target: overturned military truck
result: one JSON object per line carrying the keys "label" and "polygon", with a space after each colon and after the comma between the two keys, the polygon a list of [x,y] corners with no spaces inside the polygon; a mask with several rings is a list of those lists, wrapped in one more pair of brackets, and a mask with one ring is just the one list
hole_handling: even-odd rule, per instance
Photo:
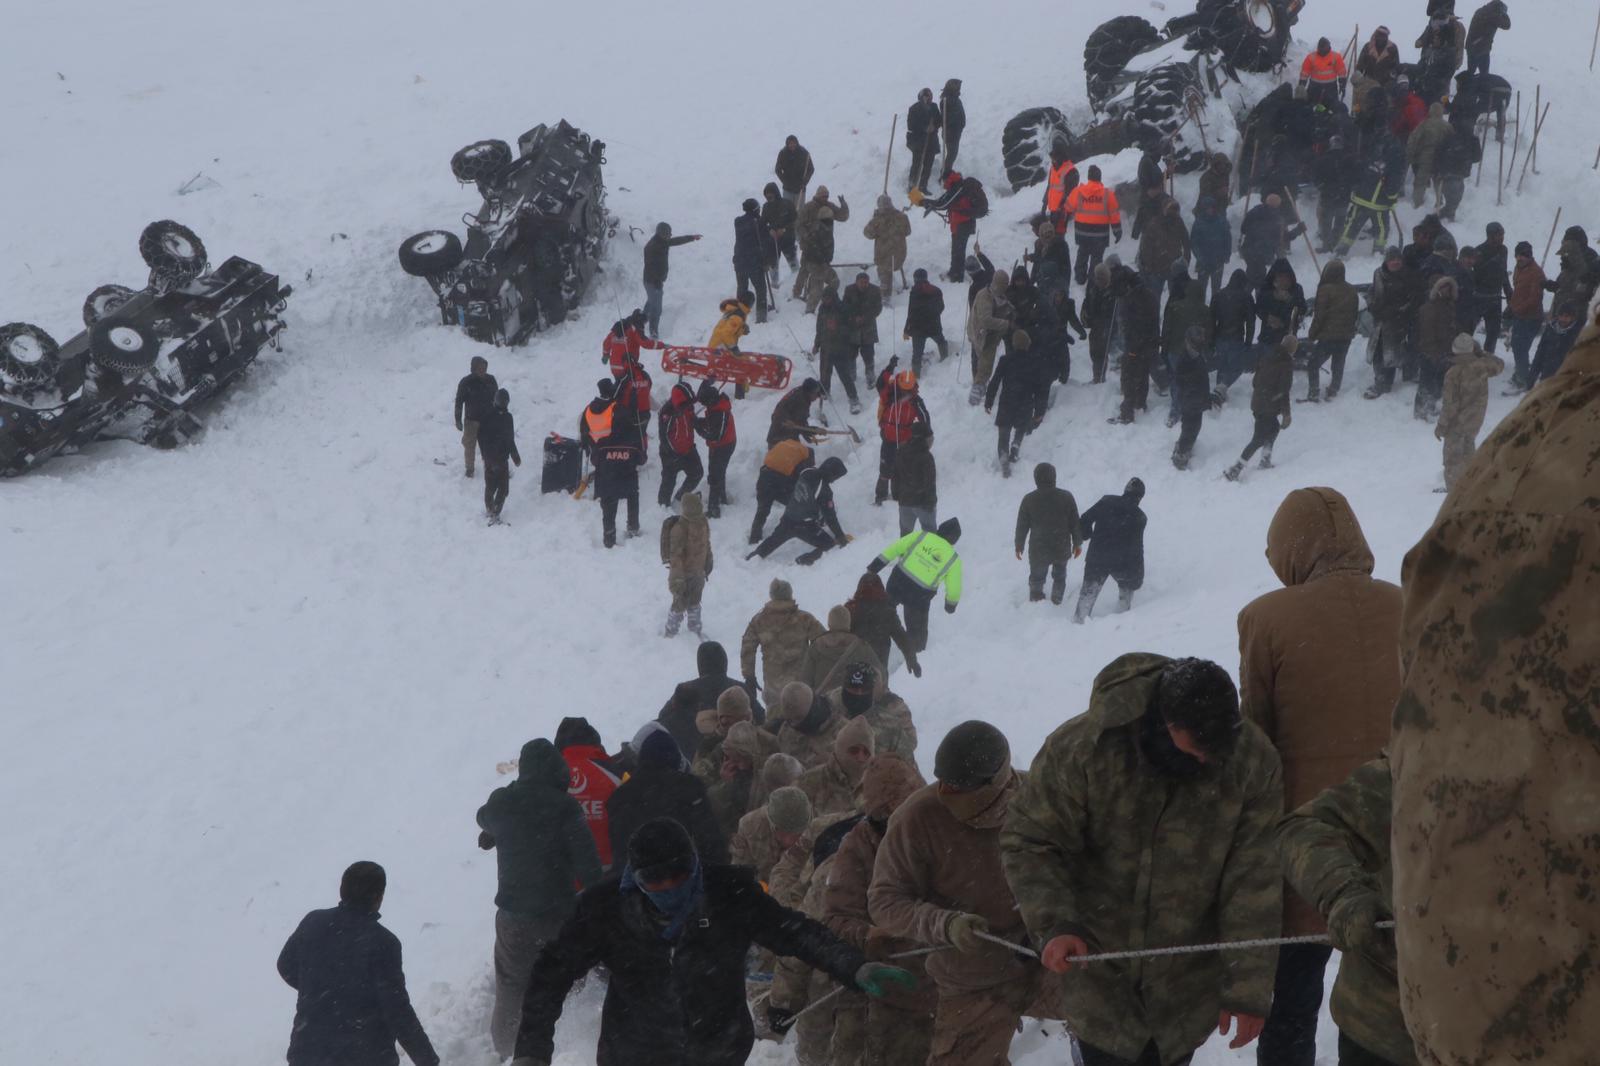
{"label": "overturned military truck", "polygon": [[1199,0],[1195,12],[1170,19],[1161,30],[1139,16],[1118,16],[1099,26],[1087,39],[1084,52],[1087,93],[1093,119],[1075,134],[1063,110],[1053,107],[1033,107],[1018,114],[1004,127],[1002,148],[1008,179],[1014,191],[1046,180],[1052,147],[1064,145],[1075,162],[1167,140],[1179,172],[1199,170],[1210,152],[1226,149],[1272,82],[1259,76],[1282,67],[1304,0]]}
{"label": "overturned military truck", "polygon": [[151,274],[142,291],[112,284],[93,289],[82,306],[85,330],[61,345],[39,326],[18,322],[0,327],[0,476],[19,476],[60,452],[77,450],[98,439],[128,439],[160,448],[174,447],[200,431],[196,409],[225,389],[253,363],[263,347],[277,348],[285,326],[281,316],[292,290],[255,263],[234,256],[212,271],[203,242],[191,230],[173,221],[157,221],[145,228],[138,245]]}
{"label": "overturned military truck", "polygon": [[463,147],[451,159],[451,169],[458,182],[476,185],[484,203],[476,215],[464,215],[465,242],[448,230],[424,231],[406,239],[399,248],[399,262],[405,273],[425,279],[436,294],[443,324],[461,326],[473,339],[497,345],[518,345],[539,329],[559,322],[578,305],[591,284],[607,240],[615,233],[616,221],[606,211],[602,169],[605,145],[562,120],[554,128],[541,124],[519,137],[516,157],[505,141],[485,140]]}

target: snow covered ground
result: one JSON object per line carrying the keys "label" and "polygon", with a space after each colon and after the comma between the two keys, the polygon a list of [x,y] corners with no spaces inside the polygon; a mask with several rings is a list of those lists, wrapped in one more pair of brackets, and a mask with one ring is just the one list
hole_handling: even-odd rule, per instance
{"label": "snow covered ground", "polygon": [[[487,350],[440,326],[428,290],[395,265],[398,241],[477,207],[446,166],[459,145],[565,117],[607,142],[613,212],[646,232],[662,218],[707,240],[674,251],[663,335],[703,343],[731,286],[731,218],[765,182],[785,133],[797,132],[855,214],[839,231],[839,260],[868,258],[861,232],[881,184],[888,125],[923,86],[963,77],[970,123],[960,160],[996,197],[980,238],[999,262],[1020,256],[1036,193],[1001,198],[1000,126],[1027,104],[1084,105],[1080,47],[1091,20],[1040,0],[980,10],[964,2],[816,3],[783,15],[724,0],[679,5],[610,0],[568,8],[493,0],[457,10],[410,0],[191,5],[58,2],[13,10],[0,137],[12,149],[0,201],[0,316],[72,335],[84,294],[101,282],[142,279],[135,238],[150,219],[174,217],[200,232],[216,261],[240,253],[294,284],[286,345],[213,411],[202,440],[171,454],[111,443],[0,487],[0,555],[12,622],[0,660],[6,691],[0,806],[1,1063],[77,1063],[110,1056],[136,1066],[260,1066],[281,1060],[294,1002],[272,962],[302,912],[334,901],[339,871],[358,857],[382,861],[391,876],[384,921],[404,939],[413,998],[451,1066],[486,1066],[494,858],[476,849],[473,812],[497,781],[493,766],[567,714],[587,714],[615,747],[693,670],[693,638],[661,639],[666,584],[651,537],[604,554],[594,505],[536,494],[540,437],[573,425],[599,374],[599,341],[610,321],[639,304],[639,247],[624,234],[583,314],[519,350]],[[1235,663],[1235,611],[1276,583],[1262,555],[1267,518],[1288,489],[1327,483],[1351,497],[1387,579],[1436,509],[1440,448],[1401,395],[1363,403],[1370,372],[1354,353],[1351,385],[1334,406],[1298,407],[1269,471],[1232,486],[1219,476],[1251,434],[1244,402],[1207,421],[1191,472],[1174,472],[1162,418],[1113,429],[1114,386],[1091,387],[1082,345],[1069,386],[1011,482],[995,473],[991,424],[967,406],[954,362],[927,375],[941,474],[941,513],[962,518],[969,590],[956,617],[937,615],[923,679],[893,679],[919,720],[924,767],[948,726],[979,715],[1003,723],[1023,765],[1053,726],[1082,710],[1089,680],[1114,655],[1137,648]],[[1084,507],[1137,474],[1147,482],[1149,580],[1132,613],[1071,627],[1067,610],[1029,605],[1009,536],[1030,463],[1049,458]],[[1541,250],[1558,203],[1565,224],[1593,221],[1592,125],[1582,123],[1588,17],[1523,4],[1495,52],[1496,70],[1555,101],[1536,178],[1497,212],[1492,169],[1468,197],[1456,234],[1474,240],[1491,217]],[[858,540],[811,570],[740,559],[770,397],[743,404],[732,513],[716,529],[721,562],[705,596],[708,631],[732,646],[778,572],[816,614],[847,598],[862,567],[893,534],[894,512],[870,506],[876,447],[844,448],[843,524]],[[501,529],[483,526],[480,482],[462,480],[449,408],[455,381],[480,353],[512,394],[524,456]],[[1423,4],[1312,0],[1297,35],[1336,41],[1387,20],[1404,46],[1421,30]],[[748,347],[791,354],[812,325],[788,302]],[[571,1012],[559,1039],[561,1066],[591,1063],[596,1010]],[[945,231],[914,214],[912,263],[937,272],[948,257]],[[1062,1062],[1063,1049],[1027,1042],[1021,1062]],[[1253,1061],[1212,1043],[1198,1063]],[[1126,0],[1100,13],[1176,14]],[[175,190],[199,172],[217,185],[180,198]],[[762,1046],[757,1062],[792,1062],[789,1050]]]}

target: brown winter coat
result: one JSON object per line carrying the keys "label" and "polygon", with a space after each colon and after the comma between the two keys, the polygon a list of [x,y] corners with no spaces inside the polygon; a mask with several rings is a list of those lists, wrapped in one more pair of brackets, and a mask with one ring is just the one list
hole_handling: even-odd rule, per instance
{"label": "brown winter coat", "polygon": [[1488,436],[1403,566],[1402,691],[1395,711],[1391,758],[1394,785],[1393,860],[1402,1007],[1423,1063],[1581,1063],[1593,1061],[1600,1041],[1600,677],[1600,493],[1600,326],[1591,319],[1559,371],[1536,388]]}
{"label": "brown winter coat", "polygon": [[669,583],[687,579],[704,580],[713,567],[713,555],[708,521],[705,515],[703,500],[698,493],[688,493],[681,499],[681,514],[668,532]]}
{"label": "brown winter coat", "polygon": [[1324,269],[1314,302],[1312,323],[1306,333],[1309,340],[1335,343],[1349,341],[1356,337],[1359,312],[1359,297],[1354,287],[1346,281],[1344,261],[1333,259]]}
{"label": "brown winter coat", "polygon": [[892,207],[886,208],[878,207],[864,228],[863,235],[874,242],[874,258],[875,264],[888,270],[897,270],[904,265],[907,253],[907,239],[911,232],[911,223],[906,212]]}
{"label": "brown winter coat", "polygon": [[[834,857],[823,893],[822,922],[840,938],[860,950],[867,951],[867,938],[874,925],[869,912],[869,891],[876,859],[885,832],[864,818],[847,834]],[[930,1023],[938,1000],[937,987],[927,979],[925,958],[895,959],[891,964],[908,970],[917,977],[917,987],[909,990],[896,989],[888,998],[889,1006],[926,1014]],[[880,955],[909,951],[924,946],[910,940],[896,939],[882,947]]]}
{"label": "brown winter coat", "polygon": [[1507,310],[1512,317],[1525,320],[1542,319],[1544,314],[1544,296],[1546,276],[1539,264],[1531,259],[1519,259],[1513,269],[1512,282],[1512,293],[1507,303]]}
{"label": "brown winter coat", "polygon": [[[1298,808],[1381,753],[1388,741],[1390,717],[1400,685],[1398,652],[1401,593],[1395,585],[1372,578],[1374,559],[1358,521],[1345,497],[1329,487],[1292,490],[1280,506],[1267,532],[1267,558],[1284,588],[1260,596],[1243,608],[1238,616],[1241,704],[1244,715],[1259,726],[1276,747],[1282,762],[1286,810]],[[1285,936],[1312,935],[1326,931],[1319,914],[1298,895],[1290,891],[1285,898]]]}
{"label": "brown winter coat", "polygon": [[822,625],[813,615],[798,608],[790,592],[781,598],[777,593],[789,590],[788,582],[774,581],[772,585],[773,598],[750,620],[741,640],[741,674],[748,679],[755,676],[757,652],[762,654],[762,686],[769,700],[776,700],[787,683],[799,678],[806,651],[812,641],[824,632]]}
{"label": "brown winter coat", "polygon": [[1442,370],[1451,362],[1453,341],[1460,331],[1456,323],[1457,284],[1451,277],[1439,277],[1433,284],[1427,301],[1417,313],[1417,334],[1419,355]]}
{"label": "brown winter coat", "polygon": [[[974,913],[988,920],[991,934],[1016,943],[1026,939],[1026,932],[1000,864],[999,835],[1008,808],[1023,778],[1010,769],[990,784],[958,799],[971,801],[981,812],[964,820],[954,813],[936,782],[918,791],[895,812],[877,854],[868,899],[873,923],[895,935],[929,945],[950,945],[946,930],[950,919],[961,913]],[[1030,979],[1030,969],[1037,966],[996,945],[981,952],[945,951],[928,956],[927,971],[942,991],[954,993],[978,991]]]}
{"label": "brown winter coat", "polygon": [[795,679],[803,682],[818,692],[825,692],[837,666],[857,661],[866,661],[876,669],[880,678],[886,675],[883,666],[866,642],[851,632],[852,621],[848,608],[840,604],[829,610],[827,631],[813,639],[804,656],[799,674]]}
{"label": "brown winter coat", "polygon": [[1199,190],[1196,205],[1209,198],[1218,208],[1225,210],[1232,202],[1231,186],[1232,182],[1232,162],[1226,154],[1216,153],[1211,158],[1210,164],[1201,174],[1199,180]]}
{"label": "brown winter coat", "polygon": [[1261,356],[1252,385],[1251,409],[1254,416],[1260,417],[1288,415],[1290,411],[1290,397],[1293,381],[1293,356],[1278,345],[1273,345]]}
{"label": "brown winter coat", "polygon": [[1169,200],[1172,209],[1164,209],[1146,225],[1142,232],[1137,257],[1139,270],[1165,277],[1169,276],[1174,263],[1180,260],[1187,261],[1190,256],[1190,242],[1188,230],[1175,206],[1175,202]]}
{"label": "brown winter coat", "polygon": [[1456,436],[1475,439],[1485,420],[1488,396],[1488,379],[1505,370],[1504,361],[1477,348],[1474,353],[1464,356],[1453,356],[1450,368],[1444,376],[1442,405],[1435,432],[1442,437]]}

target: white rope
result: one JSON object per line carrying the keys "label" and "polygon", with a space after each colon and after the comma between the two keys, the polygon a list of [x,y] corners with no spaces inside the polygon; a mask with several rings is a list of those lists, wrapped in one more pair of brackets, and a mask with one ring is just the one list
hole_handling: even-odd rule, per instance
{"label": "white rope", "polygon": [[[1331,938],[1326,934],[1293,937],[1263,938],[1168,947],[1130,951],[1110,952],[1076,956],[1069,961],[1073,964],[1139,958],[1160,957],[1215,952],[1252,950],[1270,947],[1329,943]],[[976,936],[1031,958],[1040,958],[1039,953],[1023,945],[1013,943],[987,933],[977,932]],[[1390,921],[1376,923],[1378,929],[1393,929],[1395,923]]]}

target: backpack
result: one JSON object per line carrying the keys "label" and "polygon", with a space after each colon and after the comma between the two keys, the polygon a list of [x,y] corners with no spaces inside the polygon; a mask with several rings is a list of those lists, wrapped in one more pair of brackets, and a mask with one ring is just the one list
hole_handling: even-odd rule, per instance
{"label": "backpack", "polygon": [[967,196],[970,203],[969,213],[974,220],[986,217],[989,212],[989,203],[986,192],[981,182],[974,178],[965,179]]}
{"label": "backpack", "polygon": [[671,533],[682,517],[677,514],[673,514],[666,517],[663,521],[660,532],[659,545],[661,560],[662,564],[670,564],[670,555]]}

